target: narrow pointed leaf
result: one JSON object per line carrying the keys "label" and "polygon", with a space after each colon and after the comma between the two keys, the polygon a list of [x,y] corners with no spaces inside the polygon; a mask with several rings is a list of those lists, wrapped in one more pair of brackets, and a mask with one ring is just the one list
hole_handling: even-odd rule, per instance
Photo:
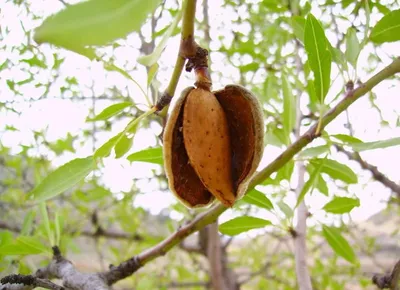
{"label": "narrow pointed leaf", "polygon": [[34,37],[35,41],[39,43],[47,42],[61,47],[70,48],[76,48],[94,45],[105,45],[117,39],[126,37],[130,33],[134,31],[138,31],[149,14],[154,11],[161,2],[160,0],[151,0],[147,1],[137,0],[88,0],[73,5],[69,5],[63,10],[54,15],[49,17],[36,29]]}
{"label": "narrow pointed leaf", "polygon": [[47,200],[56,196],[60,194],[69,189],[85,178],[95,167],[93,156],[85,158],[78,158],[71,161],[67,163],[55,170],[51,173],[35,188],[29,194],[35,201],[39,202]]}
{"label": "narrow pointed leaf", "polygon": [[300,158],[311,158],[316,157],[323,154],[328,152],[329,150],[329,146],[327,145],[322,145],[320,146],[319,146],[308,148],[300,152],[298,156]]}
{"label": "narrow pointed leaf", "polygon": [[343,134],[335,134],[330,136],[333,137],[339,140],[344,143],[350,143],[348,144],[355,143],[363,143],[363,141],[355,137],[349,135]]}
{"label": "narrow pointed leaf", "polygon": [[114,104],[106,108],[101,112],[93,118],[87,120],[89,121],[93,121],[106,120],[114,116],[119,114],[121,112],[126,108],[132,106],[132,103],[130,102],[121,102],[123,103]]}
{"label": "narrow pointed leaf", "polygon": [[356,207],[360,206],[360,202],[359,199],[350,198],[346,197],[335,197],[332,201],[328,202],[323,208],[326,212],[337,214],[341,214],[350,212],[354,207]]}
{"label": "narrow pointed leaf", "polygon": [[253,205],[257,206],[261,208],[264,208],[268,210],[272,210],[273,209],[273,205],[271,201],[267,198],[265,194],[255,189],[253,189],[247,193],[242,199],[243,201]]}
{"label": "narrow pointed leaf", "polygon": [[340,231],[336,228],[323,225],[323,227],[322,231],[323,235],[329,244],[336,254],[340,256],[346,260],[351,263],[355,263],[357,259],[355,254],[354,251],[345,238],[341,235]]}
{"label": "narrow pointed leaf", "polygon": [[359,151],[357,152],[364,151],[377,149],[388,148],[386,147],[396,146],[400,145],[400,137],[395,137],[397,138],[393,138],[385,140],[371,142],[359,143],[352,144],[350,145],[353,149],[355,151]]}
{"label": "narrow pointed leaf", "polygon": [[290,141],[289,136],[293,129],[295,125],[296,115],[296,101],[293,95],[291,86],[285,74],[282,74],[282,80],[283,102],[283,116],[282,114],[283,121],[283,125],[286,135],[288,141]]}
{"label": "narrow pointed leaf", "polygon": [[331,62],[331,54],[329,50],[328,41],[326,38],[324,31],[319,21],[311,14],[309,14],[306,20],[304,40],[305,49],[307,54],[310,67],[314,74],[314,84],[316,94],[318,99],[322,104],[325,97],[328,92],[330,84]]}
{"label": "narrow pointed leaf", "polygon": [[110,139],[106,142],[99,148],[96,151],[94,155],[95,159],[96,158],[108,157],[110,155],[111,151],[119,139],[122,133],[120,133]]}
{"label": "narrow pointed leaf", "polygon": [[150,163],[156,164],[163,165],[163,152],[161,147],[157,147],[153,148],[150,148],[140,151],[134,153],[128,156],[127,159],[132,162],[137,161],[145,162]]}
{"label": "narrow pointed leaf", "polygon": [[398,10],[394,10],[387,14],[380,20],[378,22],[372,29],[370,37],[371,40],[376,43],[392,42],[400,40],[400,9]]}
{"label": "narrow pointed leaf", "polygon": [[304,33],[305,25],[306,21],[305,18],[296,15],[292,17],[291,21],[293,32],[298,39],[302,42],[304,43]]}
{"label": "narrow pointed leaf", "polygon": [[310,162],[313,166],[318,166],[322,161],[324,164],[322,168],[321,167],[321,172],[328,174],[331,178],[340,180],[347,183],[351,184],[356,183],[358,182],[358,178],[356,174],[349,167],[334,160],[328,159],[315,159]]}
{"label": "narrow pointed leaf", "polygon": [[356,30],[352,27],[350,27],[347,32],[346,37],[346,50],[345,55],[348,62],[355,68],[356,68],[357,60],[361,49],[361,45],[360,44],[356,34]]}
{"label": "narrow pointed leaf", "polygon": [[114,149],[115,153],[115,158],[117,158],[117,159],[123,156],[131,149],[133,142],[133,138],[126,137],[125,133],[115,145]]}
{"label": "narrow pointed leaf", "polygon": [[262,228],[266,226],[271,225],[271,222],[268,220],[258,218],[249,216],[241,216],[228,221],[224,223],[219,226],[219,231],[223,234],[233,236],[254,229],[258,228]]}

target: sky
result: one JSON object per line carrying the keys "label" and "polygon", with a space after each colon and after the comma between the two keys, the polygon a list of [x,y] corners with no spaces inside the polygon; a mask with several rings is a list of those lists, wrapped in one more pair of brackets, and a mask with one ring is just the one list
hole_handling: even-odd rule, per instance
{"label": "sky", "polygon": [[[85,122],[91,102],[74,102],[57,98],[61,81],[56,82],[49,98],[28,103],[22,100],[16,100],[16,106],[23,113],[19,115],[0,111],[0,126],[13,125],[20,130],[16,132],[0,132],[2,143],[12,148],[16,155],[20,149],[18,145],[32,143],[33,131],[47,128],[47,138],[52,141],[65,137],[67,133],[77,134],[90,125]],[[378,96],[377,101],[384,116],[391,127],[381,126],[378,113],[372,109],[366,96],[352,105],[348,112],[356,136],[364,141],[372,141],[386,139],[400,136],[400,128],[394,129],[400,110],[399,89],[390,81],[385,81],[372,91]],[[90,61],[76,54],[64,51],[65,61],[59,76],[75,76],[78,80],[84,96],[99,95],[103,94],[106,88],[116,85],[121,88],[127,87],[131,98],[144,109],[146,101],[137,86],[116,74],[106,74],[100,63]],[[349,186],[350,193],[360,198],[361,206],[352,211],[351,216],[354,221],[362,221],[383,209],[390,194],[389,190],[377,182],[371,182],[371,175],[363,170],[354,162],[348,162],[346,157],[333,154],[332,158],[350,165],[359,176],[359,184]],[[116,193],[130,190],[133,178],[147,177],[152,176],[152,169],[161,170],[155,165],[140,163],[130,163],[123,159],[105,158],[102,179],[105,185]],[[27,21],[11,3],[0,3],[0,23],[11,28],[9,34],[0,44],[17,45],[23,41],[24,35],[21,24],[28,30],[40,25],[40,21]],[[364,152],[360,155],[370,163],[375,165],[390,178],[396,182],[400,182],[400,176],[398,168],[400,161],[399,147],[393,147]],[[159,191],[157,182],[146,179],[137,183],[140,190],[147,193],[138,196],[136,203],[156,214],[172,203],[177,202],[172,194]],[[210,22],[215,29],[211,30],[211,37],[216,40],[219,35],[226,35],[224,40],[228,43],[233,39],[223,31],[225,27],[231,27],[231,21],[235,16],[233,11],[223,11],[220,6],[221,0],[210,1]],[[180,39],[175,37],[170,39],[160,61],[160,71],[158,79],[162,91],[168,83]],[[93,154],[93,146],[88,142],[84,144],[77,144],[77,153],[68,153],[56,158],[42,147],[32,154],[47,154],[53,161],[55,168],[74,158],[87,156]],[[129,45],[118,48],[117,64],[121,65],[126,62],[135,66],[135,61],[138,56],[139,38],[132,34],[125,43]],[[156,145],[156,137],[161,131],[161,127],[153,124],[150,129],[141,131],[136,135],[131,153]],[[213,69],[224,68],[224,76],[219,83],[214,83],[214,88],[217,89],[239,78],[237,71],[226,66],[223,55],[216,53],[211,55],[213,62]],[[5,80],[11,76],[16,80],[21,80],[26,77],[19,66],[0,72],[0,101],[12,100],[14,96],[6,88]],[[330,220],[320,208],[331,199],[319,194],[315,194],[306,198],[315,222]],[[35,0],[32,5],[32,10],[38,14],[48,15],[62,9],[63,5],[57,0]],[[383,63],[376,66],[375,73],[391,62],[389,58],[399,52],[400,43],[384,44],[381,50],[386,52]],[[326,129],[330,134],[347,133],[343,126],[347,121],[346,115],[342,114]],[[260,167],[264,167],[282,152],[281,149],[267,144]],[[126,124],[121,122],[113,124],[113,133],[99,134],[96,143],[97,148],[115,134],[123,129]],[[139,65],[133,78],[145,88],[147,79],[144,67]],[[23,94],[37,100],[43,91],[32,86],[25,86]],[[193,83],[192,75],[184,74],[179,83],[177,93]],[[332,85],[327,100],[332,99],[340,90],[341,82],[339,77]],[[359,68],[367,66],[367,58],[372,47],[367,47],[359,57]],[[0,51],[0,60],[6,58],[16,61],[17,53],[12,51]],[[265,211],[259,211],[256,216],[273,220],[277,218]],[[99,102],[95,105],[97,114],[111,103],[106,102]],[[221,217],[221,221],[227,220],[238,213],[234,211],[228,211]],[[294,193],[288,193],[286,199],[287,203],[293,205],[295,201]],[[40,47],[47,55],[52,55],[52,48],[46,44]],[[39,80],[45,81],[50,76],[41,72],[34,76]],[[366,74],[359,70],[358,75],[361,80],[366,80],[371,74]],[[215,41],[210,44],[211,49],[218,50],[218,45]],[[371,26],[380,18],[376,15],[371,18]],[[338,20],[340,29],[345,32],[347,28]],[[160,26],[167,25],[171,19],[164,19]],[[245,26],[236,28],[244,32],[250,28]],[[336,76],[339,71],[335,67],[332,71],[332,76]],[[177,212],[172,212],[171,217],[181,218]],[[258,188],[269,195],[269,188]],[[318,18],[318,9],[312,9],[313,14]],[[322,140],[316,140],[312,145],[319,145]],[[198,8],[198,20],[203,18]],[[331,185],[330,190],[336,190]]]}

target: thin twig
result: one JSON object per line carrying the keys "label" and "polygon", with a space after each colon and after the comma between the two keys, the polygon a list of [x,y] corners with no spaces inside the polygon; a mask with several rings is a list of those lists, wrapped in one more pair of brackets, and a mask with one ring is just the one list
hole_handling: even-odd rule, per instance
{"label": "thin twig", "polygon": [[338,151],[343,153],[350,159],[358,162],[363,169],[370,171],[375,180],[381,183],[385,186],[393,191],[397,196],[400,203],[400,185],[391,180],[385,175],[381,172],[380,172],[376,166],[370,164],[362,159],[360,155],[357,153],[352,153],[346,150],[341,146],[337,145],[335,145],[335,147]]}
{"label": "thin twig", "polygon": [[380,289],[385,289],[398,290],[400,289],[399,285],[400,281],[400,259],[395,265],[391,273],[387,275],[377,274],[372,277],[372,280],[375,285]]}

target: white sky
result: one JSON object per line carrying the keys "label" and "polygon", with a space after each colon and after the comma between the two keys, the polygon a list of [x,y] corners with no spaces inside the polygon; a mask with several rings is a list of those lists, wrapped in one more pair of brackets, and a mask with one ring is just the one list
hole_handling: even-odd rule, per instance
{"label": "white sky", "polygon": [[[91,125],[84,123],[91,104],[58,99],[60,84],[56,83],[50,95],[55,97],[31,103],[18,100],[18,108],[23,113],[19,116],[11,113],[0,112],[0,126],[13,125],[21,131],[0,133],[2,143],[13,148],[16,154],[19,150],[18,144],[28,144],[33,142],[32,130],[41,130],[47,127],[47,139],[52,141],[65,137],[68,132],[74,135]],[[66,60],[62,66],[60,76],[75,76],[78,80],[85,96],[91,96],[92,92],[87,88],[95,81],[94,91],[96,95],[102,95],[106,88],[117,85],[121,88],[128,86],[130,94],[136,103],[146,103],[137,87],[119,75],[113,74],[106,74],[100,64],[90,62],[81,56],[63,51]],[[352,219],[363,220],[383,209],[390,193],[386,188],[376,182],[370,182],[371,177],[368,172],[360,171],[358,165],[342,156],[332,156],[349,165],[359,174],[359,184],[350,186],[350,192],[361,199],[361,206],[352,211]],[[393,129],[381,126],[379,116],[372,108],[366,96],[350,107],[349,115],[357,137],[365,141],[373,141],[400,136],[400,128]],[[106,186],[114,192],[129,191],[134,177],[149,177],[157,166],[143,163],[130,164],[127,160],[106,158],[102,178]],[[364,159],[376,166],[396,182],[400,181],[398,165],[400,161],[399,147],[392,147],[387,149],[370,151],[361,154]],[[393,87],[393,82],[386,81],[373,90],[378,97],[377,102],[391,127],[395,127],[397,115],[400,111],[399,88]],[[172,194],[157,191],[157,183],[146,180],[137,184],[146,194],[138,196],[137,203],[156,214],[176,200]],[[0,41],[1,45],[17,45],[25,40],[20,22],[22,19],[14,5],[10,3],[1,3],[0,23],[12,29],[6,39]],[[167,86],[179,43],[177,38],[172,38],[161,58],[159,79],[162,90]],[[229,26],[233,13],[221,10],[221,0],[214,0],[210,2],[210,22],[213,27],[219,27],[211,33],[213,38],[224,33],[223,28]],[[5,82],[10,76],[17,81],[27,78],[17,66],[0,72],[0,101],[15,100],[13,94],[8,90]],[[139,38],[131,35],[127,42],[131,46],[118,48],[118,62],[121,64],[127,61],[133,64],[138,56]],[[150,130],[142,131],[135,137],[133,152],[155,145],[155,135],[162,129],[156,126]],[[88,142],[82,145],[77,143],[77,154],[67,153],[60,157],[48,156],[54,160],[54,165],[58,166],[74,158],[92,155],[92,145]],[[229,83],[238,78],[237,72],[226,67],[223,58],[218,53],[212,56],[214,70],[218,68],[224,68],[224,77],[223,84],[215,83],[213,88],[218,88]],[[306,199],[315,220],[322,221],[327,218],[320,209],[329,199],[317,193]],[[35,1],[32,10],[39,14],[51,14],[62,8],[62,4],[55,0]],[[399,42],[383,45],[381,49],[387,53],[383,63],[376,68],[376,72],[391,62],[389,57],[398,54],[400,47]],[[329,134],[349,133],[342,125],[347,121],[343,114],[327,127]],[[261,166],[265,166],[283,150],[267,145]],[[98,135],[97,148],[111,137],[122,130],[125,123],[113,124],[113,133]],[[138,70],[132,77],[145,88],[147,77],[143,66],[138,65]],[[41,90],[28,85],[22,91],[25,97],[39,98],[41,94]],[[177,93],[194,82],[185,72],[179,83]],[[9,51],[0,51],[0,64],[6,57],[12,61],[18,56],[17,52]],[[340,79],[332,85],[328,99],[336,95],[342,83]],[[367,47],[359,59],[359,67],[363,68],[371,48]],[[24,29],[29,30],[39,25],[38,21],[32,22],[23,20]],[[52,55],[52,48],[44,44],[40,49],[48,55]],[[110,104],[99,102],[95,111],[99,112]],[[37,79],[45,81],[49,76],[42,72],[36,75]],[[260,210],[258,217],[273,218],[269,213]],[[293,194],[289,193],[286,201],[293,205],[295,201]],[[366,80],[370,74],[363,74],[360,69],[358,73],[361,80]],[[229,211],[222,216],[222,220],[229,219],[233,214]],[[372,26],[380,17],[372,17]],[[48,152],[39,149],[38,153],[48,155]],[[332,77],[337,75],[337,69],[333,68]],[[314,8],[313,13],[318,18],[318,10]],[[215,43],[211,43],[211,48],[216,49]],[[339,26],[345,32],[347,27]],[[228,34],[224,41],[230,41]],[[197,16],[202,17],[200,11]]]}

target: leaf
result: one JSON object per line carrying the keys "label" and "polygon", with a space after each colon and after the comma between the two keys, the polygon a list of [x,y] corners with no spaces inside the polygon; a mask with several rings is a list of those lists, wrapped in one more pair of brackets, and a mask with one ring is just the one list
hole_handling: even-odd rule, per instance
{"label": "leaf", "polygon": [[349,167],[334,160],[328,159],[324,158],[326,159],[315,159],[310,161],[310,163],[314,166],[319,166],[319,165],[322,161],[325,165],[321,168],[321,172],[328,174],[331,178],[340,180],[349,184],[353,184],[358,182],[358,178],[356,174]]}
{"label": "leaf", "polygon": [[291,218],[293,217],[293,211],[286,203],[281,200],[281,201],[278,202],[278,205],[282,212],[285,214],[286,218],[290,219]]}
{"label": "leaf", "polygon": [[121,157],[127,153],[130,149],[132,146],[133,142],[133,138],[126,137],[125,133],[115,145],[114,149],[115,153],[115,158],[117,159]]}
{"label": "leaf", "polygon": [[255,189],[251,189],[242,199],[242,200],[250,204],[269,210],[273,210],[274,207],[273,206],[272,202],[267,198],[265,194]]}
{"label": "leaf", "polygon": [[344,143],[363,143],[363,141],[359,139],[349,135],[343,134],[335,134],[330,136],[333,137],[343,142]]}
{"label": "leaf", "polygon": [[354,252],[354,251],[345,238],[341,235],[340,231],[336,228],[323,225],[322,233],[325,238],[335,253],[342,257],[346,260],[351,263],[355,263],[356,261],[356,256]]}
{"label": "leaf", "polygon": [[85,158],[78,158],[71,161],[65,164],[54,171],[47,176],[37,187],[32,190],[29,194],[35,201],[40,202],[47,200],[56,196],[60,194],[73,186],[83,179],[95,168],[95,164],[93,156]]}
{"label": "leaf", "polygon": [[266,226],[271,225],[271,222],[268,220],[258,218],[249,216],[241,216],[228,221],[224,223],[219,226],[219,231],[223,234],[233,236],[254,229],[258,228],[262,228]]}
{"label": "leaf", "polygon": [[160,0],[151,0],[147,1],[137,0],[89,0],[72,5],[68,5],[65,9],[52,16],[49,17],[35,30],[34,39],[39,44],[45,42],[69,49],[79,49],[87,46],[100,45],[105,45],[117,39],[126,37],[129,33],[139,30],[142,24],[146,19],[148,14],[154,11],[161,2]]}
{"label": "leaf", "polygon": [[323,208],[326,212],[337,214],[349,213],[354,207],[356,207],[360,206],[360,202],[359,199],[350,198],[346,197],[334,197],[334,199],[327,203]]}
{"label": "leaf", "polygon": [[372,29],[370,36],[371,41],[377,43],[392,42],[400,40],[400,9],[398,10],[394,10],[387,14],[381,19],[378,22]]}
{"label": "leaf", "polygon": [[178,24],[182,17],[182,10],[184,9],[180,9],[171,25],[170,25],[168,29],[164,34],[160,42],[151,54],[144,56],[139,57],[137,60],[140,64],[150,67],[154,65],[158,60],[168,41]]}
{"label": "leaf", "polygon": [[348,69],[347,61],[343,52],[340,50],[332,46],[330,46],[329,49],[331,53],[332,57],[332,61],[334,61],[339,67],[340,69],[340,66],[342,70],[347,71]]}
{"label": "leaf", "polygon": [[156,62],[155,64],[154,64],[150,67],[148,71],[147,82],[147,87],[149,88],[158,70],[159,66]]}
{"label": "leaf", "polygon": [[322,176],[323,175],[319,175],[317,179],[316,186],[316,187],[320,192],[326,196],[328,196],[329,192],[329,190],[326,182]]}
{"label": "leaf", "polygon": [[327,145],[322,145],[320,146],[319,146],[308,148],[300,152],[298,156],[300,158],[312,158],[328,152],[329,152],[330,147]]}
{"label": "leaf", "polygon": [[122,133],[120,133],[110,139],[106,142],[99,148],[95,151],[94,157],[97,158],[107,157],[110,155],[111,151],[115,145]]}
{"label": "leaf", "polygon": [[302,42],[304,43],[304,32],[306,21],[303,17],[297,15],[292,17],[291,21],[293,32],[298,39]]}
{"label": "leaf", "polygon": [[311,192],[312,192],[320,175],[321,170],[324,165],[324,162],[322,162],[318,165],[320,166],[315,167],[315,168],[310,175],[309,179],[307,181],[304,185],[298,197],[297,202],[295,208],[299,207],[298,206],[303,200],[306,194],[311,190]]}
{"label": "leaf", "polygon": [[354,151],[359,151],[357,152],[364,151],[378,149],[380,149],[400,145],[400,137],[396,137],[390,139],[378,141],[361,143],[356,143],[349,145],[352,147]]}
{"label": "leaf", "polygon": [[346,37],[346,50],[345,55],[348,62],[355,68],[356,68],[357,62],[358,57],[361,50],[361,46],[358,39],[356,34],[356,30],[352,27],[350,27],[347,32]]}
{"label": "leaf", "polygon": [[93,121],[106,120],[118,114],[124,110],[126,108],[132,106],[132,103],[130,102],[124,102],[120,103],[114,104],[106,108],[101,112],[93,118],[87,120],[89,121]]}
{"label": "leaf", "polygon": [[314,74],[314,83],[316,95],[318,100],[323,103],[325,97],[328,92],[330,84],[331,62],[331,54],[329,50],[328,41],[326,38],[324,31],[319,21],[311,14],[309,14],[306,20],[304,40],[305,49],[307,53],[309,64]]}
{"label": "leaf", "polygon": [[50,223],[48,215],[47,207],[45,202],[41,202],[39,206],[41,214],[43,224],[44,224],[49,241],[50,245],[55,245],[54,234],[52,230],[51,229]]}
{"label": "leaf", "polygon": [[14,243],[10,244],[4,244],[6,245],[0,247],[0,255],[28,255],[46,253],[50,253],[49,249],[38,239],[33,237],[23,236],[19,236],[15,241]]}
{"label": "leaf", "polygon": [[293,95],[291,86],[285,74],[282,74],[282,80],[283,102],[283,116],[282,114],[283,122],[283,126],[286,133],[287,139],[287,144],[291,143],[290,142],[289,136],[295,126],[296,118],[296,101]]}
{"label": "leaf", "polygon": [[145,149],[141,151],[136,152],[128,156],[127,159],[132,162],[138,161],[156,164],[163,165],[163,154],[162,147],[154,147],[156,148],[151,148]]}
{"label": "leaf", "polygon": [[31,210],[25,215],[22,227],[20,234],[23,235],[28,235],[31,233],[34,217],[35,219],[36,212],[35,210]]}

